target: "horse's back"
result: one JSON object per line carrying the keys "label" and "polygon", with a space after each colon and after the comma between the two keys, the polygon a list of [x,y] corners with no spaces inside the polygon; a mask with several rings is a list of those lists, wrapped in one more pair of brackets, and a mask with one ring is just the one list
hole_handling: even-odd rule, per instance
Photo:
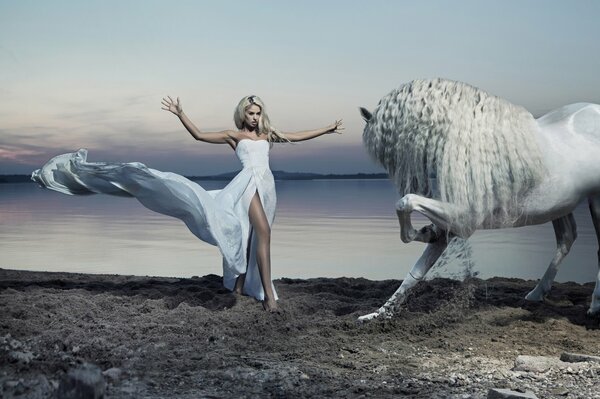
{"label": "horse's back", "polygon": [[537,119],[538,125],[543,129],[550,128],[562,134],[568,134],[576,136],[582,136],[595,141],[600,139],[600,105],[591,103],[574,103],[562,107],[552,111]]}
{"label": "horse's back", "polygon": [[539,127],[541,146],[545,155],[545,163],[551,176],[552,190],[557,190],[555,181],[566,181],[564,190],[577,192],[584,196],[594,195],[600,191],[600,176],[597,171],[600,170],[600,112],[600,105],[588,103],[578,103],[565,106],[550,112],[537,120]]}

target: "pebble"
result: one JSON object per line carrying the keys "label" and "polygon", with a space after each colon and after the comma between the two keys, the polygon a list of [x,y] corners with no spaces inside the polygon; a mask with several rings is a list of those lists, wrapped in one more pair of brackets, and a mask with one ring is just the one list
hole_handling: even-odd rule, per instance
{"label": "pebble", "polygon": [[549,392],[553,395],[562,396],[566,396],[569,394],[569,390],[563,387],[560,387],[558,388],[553,389]]}
{"label": "pebble", "polygon": [[552,367],[560,367],[565,363],[556,358],[541,356],[531,356],[521,355],[516,358],[515,363],[514,370],[516,371],[535,372],[539,373],[547,371]]}
{"label": "pebble", "polygon": [[561,361],[568,362],[576,363],[577,362],[593,362],[600,363],[600,356],[596,356],[588,355],[565,352],[561,354],[560,359]]}
{"label": "pebble", "polygon": [[537,396],[531,392],[521,392],[505,389],[501,389],[493,388],[488,391],[487,399],[537,399]]}

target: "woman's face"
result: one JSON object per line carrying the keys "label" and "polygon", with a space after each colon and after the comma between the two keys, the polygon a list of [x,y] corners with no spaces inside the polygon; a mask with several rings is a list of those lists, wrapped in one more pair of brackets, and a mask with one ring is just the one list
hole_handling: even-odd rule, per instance
{"label": "woman's face", "polygon": [[245,110],[245,114],[244,123],[249,129],[255,129],[258,127],[258,123],[261,115],[261,109],[257,104],[252,104]]}

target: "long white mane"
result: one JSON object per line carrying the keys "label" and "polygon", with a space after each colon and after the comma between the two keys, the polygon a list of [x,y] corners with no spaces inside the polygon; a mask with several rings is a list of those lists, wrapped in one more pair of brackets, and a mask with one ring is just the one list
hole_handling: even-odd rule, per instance
{"label": "long white mane", "polygon": [[464,225],[476,226],[491,218],[516,218],[518,213],[517,201],[539,183],[545,172],[535,135],[537,123],[530,113],[523,108],[464,83],[440,79],[416,80],[401,86],[382,98],[363,131],[363,141],[370,154],[385,167],[395,182],[401,195],[413,193],[439,199],[457,206],[461,214],[470,215],[468,220],[459,220]]}

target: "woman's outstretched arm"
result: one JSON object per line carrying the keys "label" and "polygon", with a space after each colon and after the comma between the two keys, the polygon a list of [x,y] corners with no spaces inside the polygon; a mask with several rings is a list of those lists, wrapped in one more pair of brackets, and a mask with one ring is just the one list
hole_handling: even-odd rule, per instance
{"label": "woman's outstretched arm", "polygon": [[175,102],[169,95],[167,98],[163,98],[162,103],[163,107],[161,109],[172,112],[174,114],[178,117],[188,132],[197,140],[203,141],[205,142],[219,144],[229,144],[234,146],[235,142],[232,137],[235,132],[228,130],[217,132],[201,132],[192,122],[183,111],[179,97]]}
{"label": "woman's outstretched arm", "polygon": [[320,136],[324,134],[332,133],[336,133],[341,134],[341,130],[343,130],[342,124],[342,120],[337,120],[332,124],[323,128],[298,132],[284,133],[285,137],[290,140],[289,141],[293,142],[309,140]]}

